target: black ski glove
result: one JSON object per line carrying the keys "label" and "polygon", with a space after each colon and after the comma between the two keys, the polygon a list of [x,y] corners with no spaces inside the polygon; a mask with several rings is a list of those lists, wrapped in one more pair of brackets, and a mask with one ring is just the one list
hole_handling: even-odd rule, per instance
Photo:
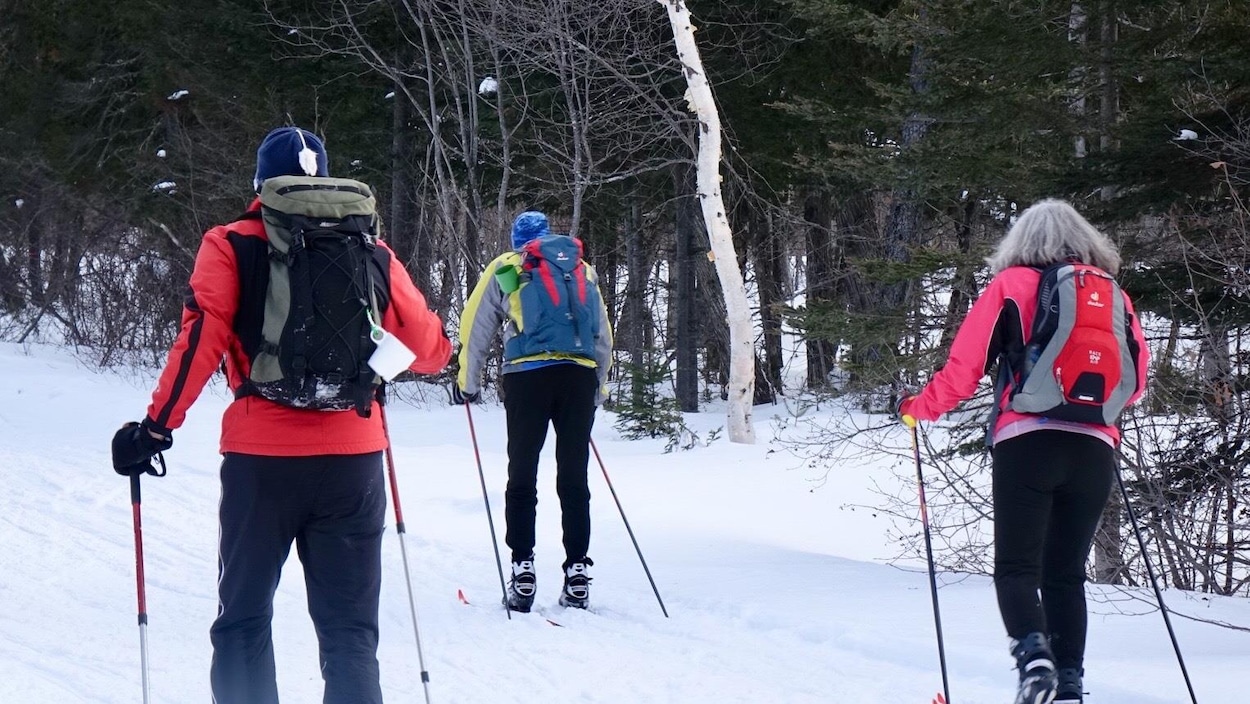
{"label": "black ski glove", "polygon": [[[157,426],[146,418],[141,423],[129,422],[116,432],[112,441],[112,457],[114,470],[119,474],[126,476],[148,472],[156,473],[151,464],[152,457],[172,447],[172,433],[168,430]],[[163,436],[163,440],[152,436],[153,432]]]}
{"label": "black ski glove", "polygon": [[467,403],[477,403],[481,397],[480,391],[468,394],[466,394],[459,388],[458,384],[453,383],[451,386],[451,402],[455,405],[464,405]]}

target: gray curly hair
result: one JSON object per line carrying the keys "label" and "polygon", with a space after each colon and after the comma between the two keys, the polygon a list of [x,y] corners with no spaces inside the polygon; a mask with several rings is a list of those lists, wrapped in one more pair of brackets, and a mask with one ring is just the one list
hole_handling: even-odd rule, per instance
{"label": "gray curly hair", "polygon": [[1114,243],[1090,223],[1067,202],[1056,199],[1044,199],[1029,207],[1020,214],[993,254],[986,259],[994,275],[1011,266],[1043,267],[1071,258],[1100,268],[1113,275],[1117,274],[1121,264],[1121,257]]}

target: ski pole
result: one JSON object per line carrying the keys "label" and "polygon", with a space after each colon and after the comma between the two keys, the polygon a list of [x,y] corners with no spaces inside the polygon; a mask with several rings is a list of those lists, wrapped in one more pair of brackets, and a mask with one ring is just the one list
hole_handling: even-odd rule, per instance
{"label": "ski pole", "polygon": [[1159,605],[1161,613],[1186,684],[1191,702],[1197,704],[1196,695],[1179,646],[1162,593],[1152,567],[1145,543],[1120,472],[1118,466],[1114,469],[1120,492],[1145,564],[1146,570]]}
{"label": "ski pole", "polygon": [[920,515],[922,522],[927,564],[937,641],[944,696],[946,702],[950,702],[948,678],[936,578],[928,513],[918,434],[919,434],[918,424],[911,424],[911,437],[917,477]]}
{"label": "ski pole", "polygon": [[645,573],[662,611],[667,619],[669,616],[651,574],[644,557],[613,486],[601,456],[592,438],[589,443],[600,466],[605,480],[620,514],[633,545],[643,567]]}
{"label": "ski pole", "polygon": [[150,700],[150,684],[147,631],[148,617],[146,605],[146,594],[142,534],[140,477],[144,472],[158,477],[166,475],[166,466],[162,455],[158,452],[156,456],[162,468],[158,473],[151,465],[144,471],[135,471],[129,475],[135,548],[138,624],[140,633],[141,675],[143,700],[144,704],[148,704]]}
{"label": "ski pole", "polygon": [[[507,588],[505,584],[499,549],[484,476],[484,472],[469,402],[467,400],[464,404],[480,481],[483,498],[500,582],[504,603],[507,604]],[[511,608],[505,608],[506,617],[511,620]]]}
{"label": "ski pole", "polygon": [[148,617],[146,607],[144,564],[142,540],[140,473],[131,473],[130,478],[131,499],[136,558],[136,572],[138,607],[138,622],[140,634],[142,691],[144,704],[148,704],[150,697],[147,631]]}
{"label": "ski pole", "polygon": [[430,704],[429,675],[424,658],[422,644],[419,632],[417,609],[410,572],[405,540],[406,531],[398,487],[388,422],[384,406],[378,403],[386,441],[385,454],[388,467],[389,481],[396,519],[397,532],[401,549],[401,554],[416,643],[420,673],[426,704]]}

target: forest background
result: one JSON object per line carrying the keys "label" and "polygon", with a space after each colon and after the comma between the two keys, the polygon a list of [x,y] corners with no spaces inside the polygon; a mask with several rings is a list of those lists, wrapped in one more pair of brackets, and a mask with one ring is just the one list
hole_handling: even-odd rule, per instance
{"label": "forest background", "polygon": [[[756,404],[783,404],[793,424],[806,423],[805,408],[830,403],[886,414],[901,386],[920,383],[944,358],[950,339],[987,275],[983,260],[1016,213],[1041,197],[1065,197],[1116,240],[1127,258],[1121,281],[1142,314],[1154,359],[1149,396],[1124,419],[1123,475],[1150,561],[1169,587],[1222,594],[1250,594],[1247,370],[1250,140],[1250,4],[1236,0],[689,0],[726,135],[723,189],[757,327]],[[65,344],[95,365],[159,364],[177,331],[183,292],[202,232],[241,213],[250,196],[256,144],[273,127],[294,123],[325,136],[332,174],[366,181],[378,191],[390,244],[451,329],[484,263],[507,246],[508,224],[524,208],[547,211],[557,229],[581,237],[599,274],[618,339],[613,405],[622,434],[670,436],[674,447],[698,441],[680,417],[722,395],[728,372],[726,313],[700,213],[694,170],[698,131],[664,7],[654,0],[226,0],[172,3],[149,0],[0,0],[0,340]],[[934,468],[931,507],[942,567],[988,572],[987,456],[981,444],[988,386],[926,444]],[[1145,561],[1117,494],[1099,534],[1091,576],[1109,584],[1142,584]],[[874,430],[843,422],[808,425],[807,440],[787,447],[813,465],[852,461]],[[914,516],[908,498],[884,496],[876,509]]]}

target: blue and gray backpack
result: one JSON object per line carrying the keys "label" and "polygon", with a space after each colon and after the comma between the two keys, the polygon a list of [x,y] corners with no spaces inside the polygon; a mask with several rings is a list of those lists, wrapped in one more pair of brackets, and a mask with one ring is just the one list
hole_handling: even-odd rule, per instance
{"label": "blue and gray backpack", "polygon": [[511,360],[545,354],[562,354],[594,359],[598,336],[602,302],[596,283],[587,277],[587,267],[582,258],[583,246],[581,241],[568,235],[551,234],[535,238],[523,246],[518,290],[513,294],[519,297],[522,323],[521,328],[505,345],[505,359]]}

